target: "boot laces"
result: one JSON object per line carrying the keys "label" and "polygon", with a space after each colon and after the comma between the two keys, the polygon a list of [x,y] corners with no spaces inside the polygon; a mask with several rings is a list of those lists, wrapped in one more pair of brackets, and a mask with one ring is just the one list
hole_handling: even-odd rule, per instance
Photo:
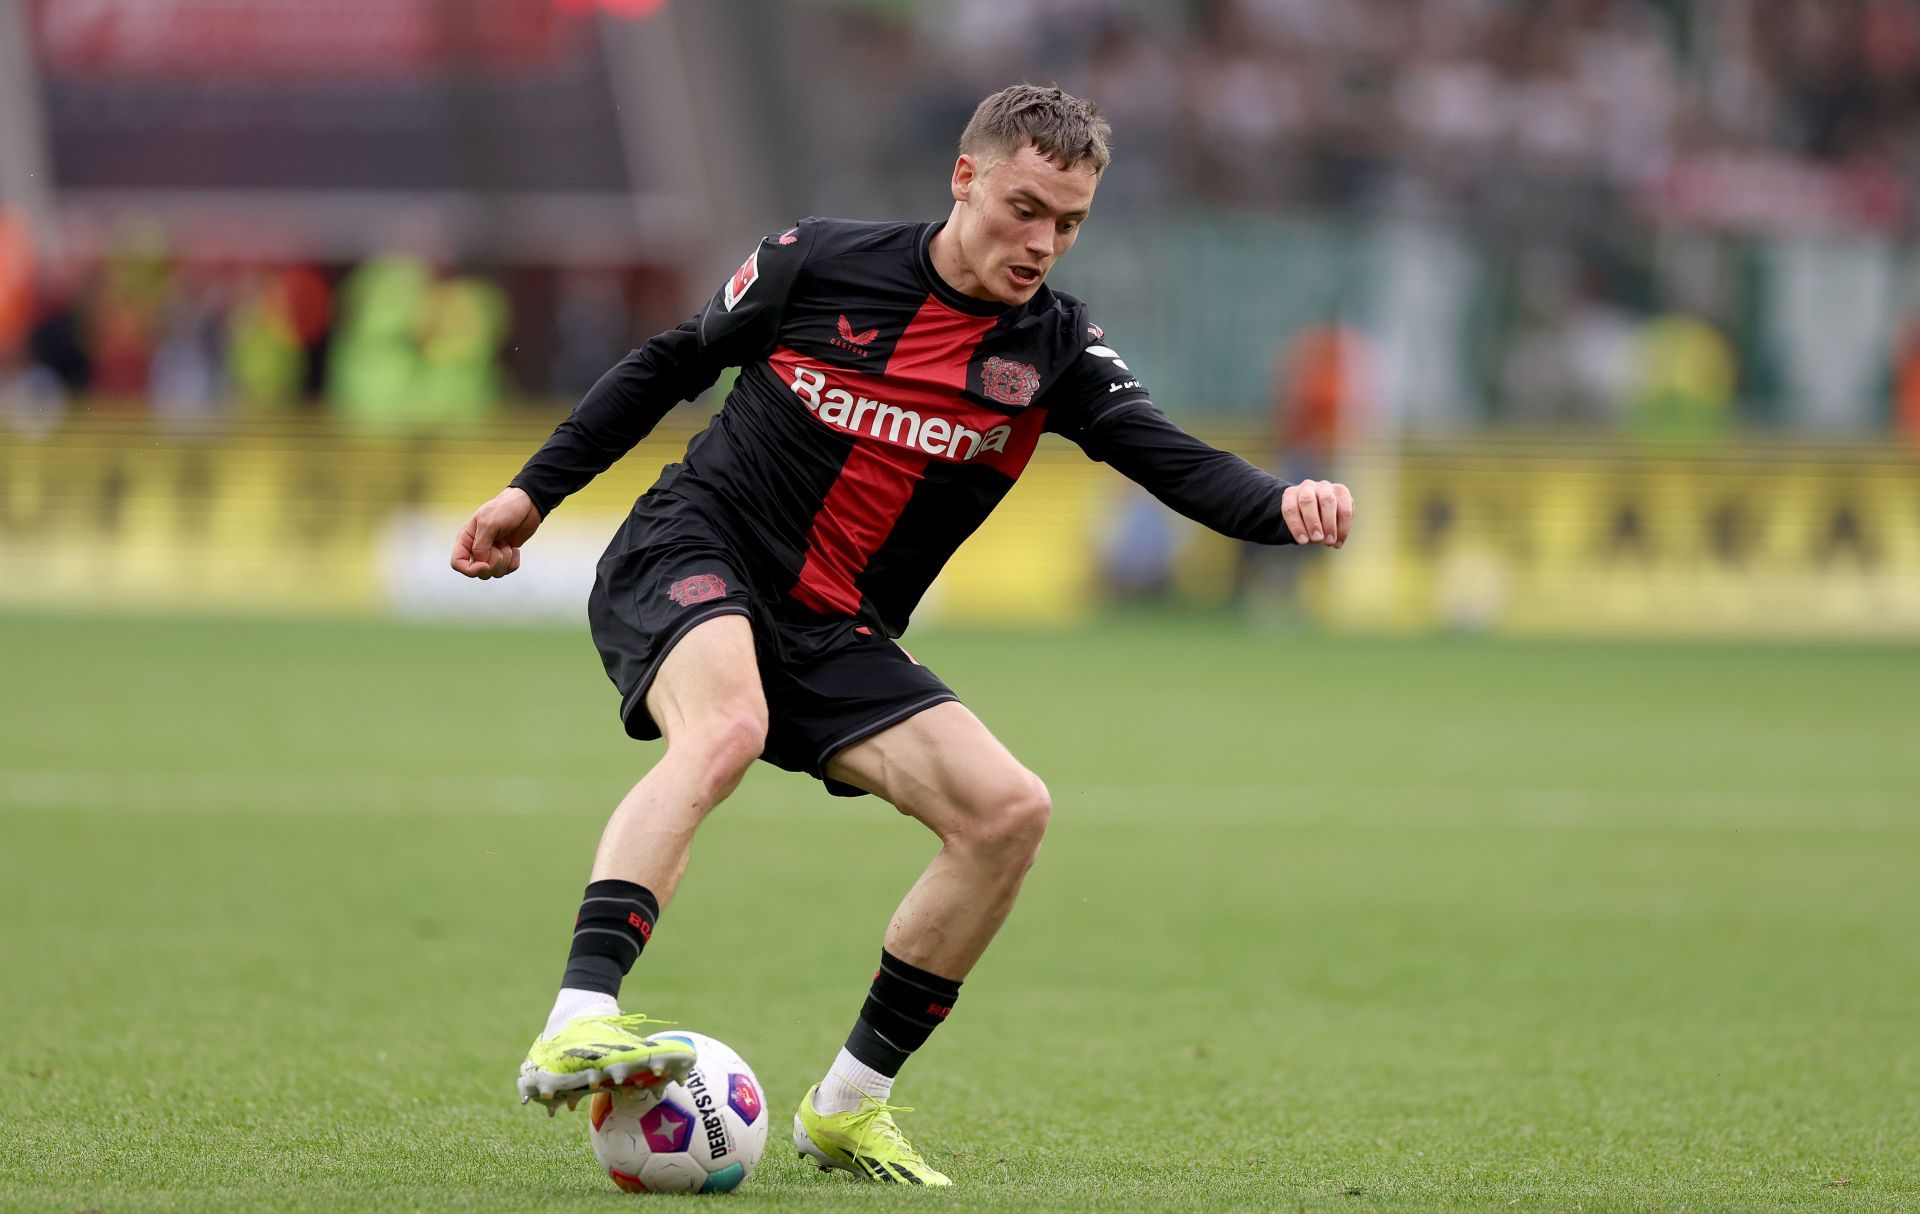
{"label": "boot laces", "polygon": [[609,1018],[614,1023],[637,1036],[644,1037],[648,1035],[643,1031],[647,1025],[669,1026],[678,1022],[653,1018],[641,1013],[628,1013]]}
{"label": "boot laces", "polygon": [[924,1165],[924,1160],[906,1139],[893,1119],[892,1114],[914,1112],[914,1107],[892,1105],[871,1096],[863,1096],[861,1105],[852,1115],[848,1124],[855,1137],[857,1152],[864,1153],[869,1142],[877,1139],[896,1148],[908,1162]]}

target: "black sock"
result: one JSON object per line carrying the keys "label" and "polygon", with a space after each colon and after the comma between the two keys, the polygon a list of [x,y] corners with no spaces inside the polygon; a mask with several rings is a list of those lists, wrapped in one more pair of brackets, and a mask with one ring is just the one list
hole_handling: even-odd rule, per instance
{"label": "black sock", "polygon": [[577,917],[568,962],[562,978],[561,987],[594,991],[617,997],[624,978],[651,937],[660,910],[655,895],[643,886],[622,880],[600,880],[588,885]]}
{"label": "black sock", "polygon": [[920,970],[883,950],[880,966],[864,1006],[844,1048],[860,1062],[885,1076],[896,1076],[910,1055],[927,1041],[933,1030],[947,1018],[957,1000],[961,983]]}

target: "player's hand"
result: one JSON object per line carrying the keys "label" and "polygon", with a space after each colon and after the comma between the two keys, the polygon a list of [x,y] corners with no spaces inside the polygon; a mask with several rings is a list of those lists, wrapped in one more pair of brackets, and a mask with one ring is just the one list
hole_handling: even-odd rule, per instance
{"label": "player's hand", "polygon": [[506,576],[520,567],[522,546],[533,534],[542,521],[541,514],[524,491],[517,488],[508,488],[478,509],[462,528],[453,548],[450,567],[465,576],[482,579]]}
{"label": "player's hand", "polygon": [[1342,547],[1349,534],[1353,509],[1352,497],[1346,485],[1325,481],[1308,480],[1286,488],[1283,495],[1282,513],[1298,544],[1316,543],[1331,548]]}

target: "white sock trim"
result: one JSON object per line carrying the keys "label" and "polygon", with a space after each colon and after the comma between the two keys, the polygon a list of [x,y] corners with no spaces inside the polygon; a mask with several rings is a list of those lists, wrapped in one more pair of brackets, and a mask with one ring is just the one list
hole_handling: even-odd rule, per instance
{"label": "white sock trim", "polygon": [[590,1015],[620,1014],[620,1008],[615,998],[606,993],[561,987],[542,1033],[543,1037],[552,1037],[574,1019]]}
{"label": "white sock trim", "polygon": [[824,1115],[834,1115],[852,1111],[859,1106],[863,1097],[884,1101],[890,1096],[895,1077],[884,1075],[863,1064],[843,1047],[821,1083],[814,1099],[816,1110]]}

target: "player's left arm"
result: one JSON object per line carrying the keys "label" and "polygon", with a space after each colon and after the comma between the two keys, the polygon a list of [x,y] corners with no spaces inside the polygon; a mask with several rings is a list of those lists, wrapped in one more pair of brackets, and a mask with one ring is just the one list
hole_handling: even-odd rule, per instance
{"label": "player's left arm", "polygon": [[1332,548],[1343,547],[1350,530],[1354,503],[1346,485],[1319,479],[1290,484],[1268,474],[1237,455],[1215,448],[1180,428],[1153,405],[1144,387],[1112,348],[1097,344],[1087,347],[1070,370],[1048,393],[1048,428],[1073,440],[1092,458],[1111,465],[1177,512],[1231,538],[1266,544],[1313,543]]}
{"label": "player's left arm", "polygon": [[637,446],[680,401],[692,400],[712,386],[726,367],[743,365],[772,349],[787,298],[816,238],[818,223],[808,221],[763,240],[703,309],[682,325],[652,337],[602,376],[509,485],[525,494],[541,518]]}

